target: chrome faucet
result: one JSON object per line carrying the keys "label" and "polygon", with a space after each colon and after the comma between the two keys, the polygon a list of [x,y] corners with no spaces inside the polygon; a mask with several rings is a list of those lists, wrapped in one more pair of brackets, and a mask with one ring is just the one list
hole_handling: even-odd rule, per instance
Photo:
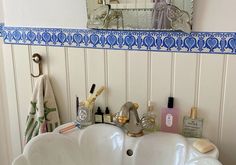
{"label": "chrome faucet", "polygon": [[135,137],[139,137],[143,135],[143,130],[141,122],[139,117],[138,114],[137,110],[139,106],[137,103],[127,102],[122,106],[120,111],[116,113],[114,117],[115,117],[115,123],[119,126],[124,126],[124,128],[126,128],[128,132],[127,133],[128,136]]}

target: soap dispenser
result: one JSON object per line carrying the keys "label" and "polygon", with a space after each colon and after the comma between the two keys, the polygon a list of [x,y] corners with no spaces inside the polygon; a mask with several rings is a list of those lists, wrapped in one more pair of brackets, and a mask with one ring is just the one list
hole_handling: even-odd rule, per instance
{"label": "soap dispenser", "polygon": [[164,108],[161,109],[161,129],[159,130],[166,132],[174,133],[178,133],[178,125],[179,111],[178,109],[174,107],[174,99],[173,97],[169,97],[168,100],[168,106]]}
{"label": "soap dispenser", "polygon": [[183,135],[186,137],[193,137],[200,138],[202,137],[203,123],[203,119],[201,118],[197,118],[197,109],[196,107],[192,107],[191,110],[190,116],[185,116],[183,120]]}
{"label": "soap dispenser", "polygon": [[157,114],[153,107],[153,103],[150,101],[148,101],[148,108],[146,113],[144,114],[143,115],[141,120],[143,128],[144,128],[144,131],[151,132],[157,131],[158,129],[158,125]]}
{"label": "soap dispenser", "polygon": [[98,106],[97,111],[95,114],[95,123],[103,123],[103,113],[100,107],[99,108]]}

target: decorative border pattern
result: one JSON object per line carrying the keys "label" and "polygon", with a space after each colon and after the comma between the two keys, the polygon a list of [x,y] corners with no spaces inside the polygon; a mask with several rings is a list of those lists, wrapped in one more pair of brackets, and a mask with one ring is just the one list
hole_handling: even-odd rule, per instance
{"label": "decorative border pattern", "polygon": [[2,37],[2,33],[4,24],[2,23],[0,23],[0,37]]}
{"label": "decorative border pattern", "polygon": [[38,45],[45,46],[75,47],[82,48],[92,48],[126,50],[155,51],[187,52],[194,53],[204,53],[227,54],[236,54],[236,33],[230,32],[195,32],[188,34],[181,32],[153,31],[148,31],[134,30],[130,31],[126,30],[101,30],[79,29],[46,28],[17,27],[9,27],[3,26],[3,30],[1,33],[5,43],[10,44]]}

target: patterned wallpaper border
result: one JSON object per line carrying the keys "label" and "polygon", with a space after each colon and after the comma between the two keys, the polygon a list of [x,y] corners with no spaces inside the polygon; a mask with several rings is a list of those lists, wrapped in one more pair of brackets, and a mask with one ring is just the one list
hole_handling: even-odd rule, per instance
{"label": "patterned wallpaper border", "polygon": [[69,47],[86,48],[111,49],[124,50],[157,51],[180,52],[201,53],[224,54],[236,54],[236,33],[232,32],[194,32],[190,34],[185,33],[181,32],[155,31],[150,31],[134,30],[130,31],[126,30],[123,31],[119,30],[102,30],[80,29],[47,28],[19,27],[10,27],[0,24],[0,36],[2,36],[6,44],[16,44],[31,45],[50,46]]}
{"label": "patterned wallpaper border", "polygon": [[0,37],[2,37],[2,33],[4,24],[2,23],[0,23]]}

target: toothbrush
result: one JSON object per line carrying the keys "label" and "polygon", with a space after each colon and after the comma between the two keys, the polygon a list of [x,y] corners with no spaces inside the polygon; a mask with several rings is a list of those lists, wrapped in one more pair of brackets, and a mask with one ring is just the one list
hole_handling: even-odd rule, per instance
{"label": "toothbrush", "polygon": [[91,95],[84,103],[85,103],[85,107],[88,107],[86,108],[90,107],[90,106],[103,91],[104,91],[105,87],[103,86],[101,87],[100,87],[98,91],[97,90],[96,94]]}
{"label": "toothbrush", "polygon": [[76,116],[80,115],[79,114],[79,98],[80,97],[76,96]]}

